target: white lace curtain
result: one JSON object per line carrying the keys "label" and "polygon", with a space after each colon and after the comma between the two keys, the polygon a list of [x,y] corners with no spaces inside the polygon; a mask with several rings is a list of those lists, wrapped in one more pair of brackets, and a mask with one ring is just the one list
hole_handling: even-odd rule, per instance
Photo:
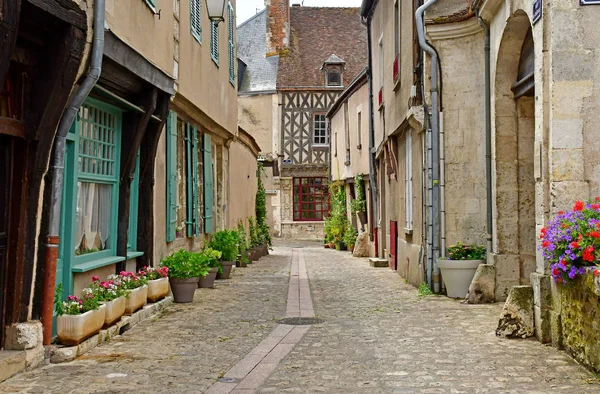
{"label": "white lace curtain", "polygon": [[75,254],[80,255],[104,250],[109,248],[110,238],[111,201],[112,185],[95,183],[82,182],[78,182],[76,232],[76,237]]}

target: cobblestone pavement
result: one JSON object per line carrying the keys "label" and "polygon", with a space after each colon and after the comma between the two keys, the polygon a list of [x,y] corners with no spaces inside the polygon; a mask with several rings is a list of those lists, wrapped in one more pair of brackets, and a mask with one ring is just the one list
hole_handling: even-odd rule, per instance
{"label": "cobblestone pavement", "polygon": [[312,325],[257,391],[261,393],[309,392],[346,393],[600,393],[600,386],[594,376],[571,360],[566,354],[532,340],[501,340],[493,334],[502,305],[473,306],[436,296],[419,297],[416,290],[387,268],[371,268],[365,259],[352,258],[349,253],[323,249],[321,245],[291,241],[279,245],[273,253],[246,269],[236,269],[230,281],[217,283],[217,288],[198,290],[194,304],[174,305],[157,318],[143,323],[72,363],[49,366],[19,375],[0,384],[0,392],[71,393],[201,393],[268,339],[278,325],[277,320],[286,315],[292,247],[300,249],[306,264],[315,315],[325,322]]}

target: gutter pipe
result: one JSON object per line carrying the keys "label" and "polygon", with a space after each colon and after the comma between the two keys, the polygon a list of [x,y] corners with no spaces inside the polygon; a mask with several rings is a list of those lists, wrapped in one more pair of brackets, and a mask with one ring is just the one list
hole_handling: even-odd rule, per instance
{"label": "gutter pipe", "polygon": [[59,242],[62,193],[64,180],[64,168],[66,144],[66,137],[79,109],[99,79],[101,74],[104,48],[105,0],[95,0],[94,4],[93,35],[93,40],[90,58],[90,65],[87,76],[71,99],[60,121],[55,139],[53,154],[51,194],[49,217],[49,229],[46,241],[46,255],[42,307],[42,321],[44,329],[43,344],[50,345],[52,332],[53,304],[56,275],[56,270]]}
{"label": "gutter pipe", "polygon": [[429,0],[418,8],[415,14],[419,44],[422,49],[430,55],[431,59],[431,85],[432,115],[431,126],[429,150],[428,156],[430,159],[431,172],[429,182],[431,201],[429,208],[429,213],[430,221],[429,225],[430,243],[431,252],[428,256],[428,274],[429,286],[433,285],[433,289],[434,293],[440,293],[440,274],[437,262],[439,256],[440,248],[439,244],[440,238],[440,208],[439,203],[440,199],[439,148],[439,129],[440,115],[439,111],[438,72],[438,57],[434,48],[429,44],[425,38],[425,34],[423,16],[425,11],[434,4],[438,0]]}
{"label": "gutter pipe", "polygon": [[486,127],[485,133],[486,149],[486,181],[487,203],[487,239],[486,246],[488,254],[492,253],[493,243],[493,229],[492,206],[492,185],[491,140],[491,92],[490,94],[491,84],[490,57],[490,32],[489,25],[480,15],[479,10],[479,6],[475,6],[475,11],[479,23],[484,30],[485,77],[485,105]]}
{"label": "gutter pipe", "polygon": [[[368,59],[369,103],[369,181],[372,195],[373,217],[371,218],[374,228],[377,228],[378,219],[378,190],[375,175],[375,161],[374,142],[375,138],[374,133],[374,116],[373,112],[374,108],[373,103],[373,99],[372,56],[373,52],[372,48],[371,27],[371,17],[370,12],[366,19],[368,43]],[[378,252],[376,249],[375,253],[378,257]],[[381,236],[381,233],[376,236]]]}

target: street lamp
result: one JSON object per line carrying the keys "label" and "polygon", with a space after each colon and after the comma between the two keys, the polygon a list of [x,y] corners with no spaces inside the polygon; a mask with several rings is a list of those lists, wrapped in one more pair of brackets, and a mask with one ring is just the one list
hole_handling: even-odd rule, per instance
{"label": "street lamp", "polygon": [[226,2],[225,0],[206,0],[207,6],[208,16],[211,21],[212,22],[217,24],[224,21],[224,18]]}

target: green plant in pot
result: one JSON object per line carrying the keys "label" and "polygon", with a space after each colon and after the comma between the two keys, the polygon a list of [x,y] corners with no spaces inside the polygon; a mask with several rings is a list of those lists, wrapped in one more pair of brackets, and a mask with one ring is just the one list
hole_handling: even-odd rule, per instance
{"label": "green plant in pot", "polygon": [[259,253],[258,248],[260,244],[260,240],[255,220],[253,217],[248,217],[249,228],[250,250],[250,259],[253,261],[257,261],[260,256]]}
{"label": "green plant in pot", "polygon": [[249,249],[247,232],[241,220],[238,224],[237,229],[238,245],[240,258],[240,262],[244,265],[251,264],[251,260],[248,255],[249,253]]}
{"label": "green plant in pot", "polygon": [[347,226],[344,233],[343,242],[347,245],[348,251],[353,252],[357,237],[357,232],[351,225],[347,225]]}
{"label": "green plant in pot", "polygon": [[180,303],[188,303],[193,301],[194,293],[200,278],[206,276],[210,269],[202,262],[197,253],[193,253],[183,249],[182,249],[166,257],[162,261],[162,265],[168,268],[169,276],[169,281],[175,302]]}
{"label": "green plant in pot", "polygon": [[237,244],[238,240],[237,233],[233,230],[223,230],[214,234],[209,242],[208,247],[221,252],[221,258],[220,260],[222,269],[220,271],[217,275],[217,279],[229,279],[232,268],[237,258],[238,252],[238,246]]}
{"label": "green plant in pot", "polygon": [[447,258],[439,259],[438,263],[447,292],[447,296],[453,298],[465,298],[467,294],[471,282],[479,265],[486,263],[486,248],[482,245],[470,245],[459,242],[449,247],[448,250]]}
{"label": "green plant in pot", "polygon": [[208,267],[209,271],[205,277],[201,277],[198,283],[199,288],[214,288],[214,282],[218,274],[222,269],[220,260],[222,255],[220,251],[215,250],[209,247],[205,247],[201,253],[198,253],[202,255],[202,263]]}
{"label": "green plant in pot", "polygon": [[364,183],[363,178],[361,174],[357,174],[355,177],[355,183],[356,197],[350,202],[351,212],[354,214],[358,214],[358,216],[362,226],[367,225],[366,202],[364,190]]}

